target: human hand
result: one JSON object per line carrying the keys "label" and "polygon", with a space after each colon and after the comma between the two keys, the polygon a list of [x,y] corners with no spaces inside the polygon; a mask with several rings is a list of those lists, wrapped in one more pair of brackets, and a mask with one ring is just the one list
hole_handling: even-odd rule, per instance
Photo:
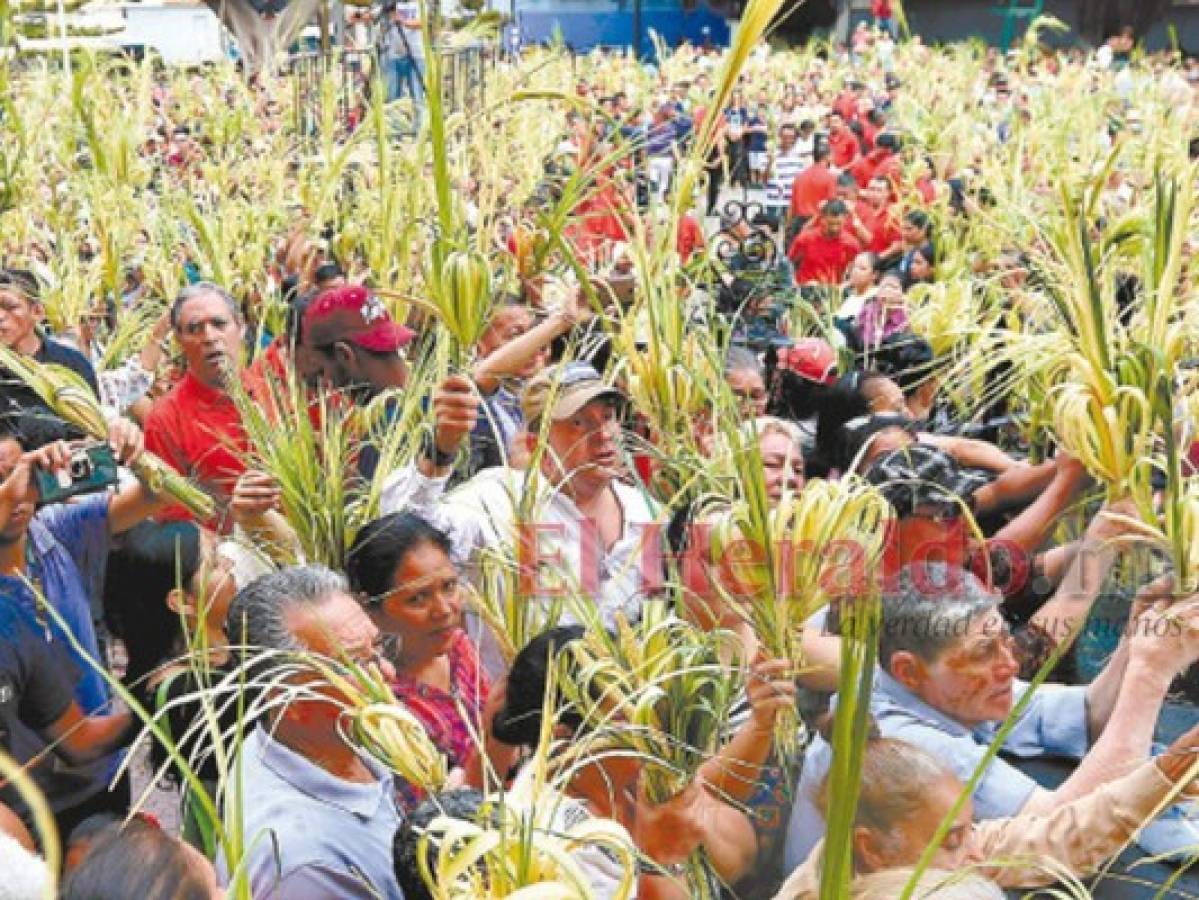
{"label": "human hand", "polygon": [[703,790],[694,781],[676,796],[660,804],[653,804],[646,795],[644,779],[639,779],[637,787],[632,835],[635,844],[649,859],[662,866],[672,866],[684,862],[699,846],[703,838],[702,819]]}
{"label": "human hand", "polygon": [[1088,475],[1085,466],[1075,457],[1063,450],[1059,449],[1054,458],[1056,469],[1055,477],[1072,484],[1080,484]]}
{"label": "human hand", "polygon": [[[1154,760],[1162,774],[1173,783],[1177,783],[1188,775],[1199,761],[1199,724],[1197,724],[1181,735],[1161,754]],[[1196,776],[1192,775],[1187,781],[1193,783]]]}
{"label": "human hand", "polygon": [[451,375],[439,386],[434,395],[433,404],[435,419],[435,443],[438,451],[448,454],[456,452],[461,443],[474,429],[478,420],[479,402],[478,394],[472,382],[463,375]]}
{"label": "human hand", "polygon": [[258,520],[269,511],[277,508],[281,497],[281,491],[275,478],[269,473],[251,470],[242,474],[236,482],[231,500],[230,511],[235,522],[242,524]]}
{"label": "human hand", "polygon": [[138,426],[130,420],[122,417],[118,417],[109,421],[108,443],[112,448],[119,462],[125,465],[131,465],[139,459],[145,450],[143,434]]}
{"label": "human hand", "polygon": [[1163,577],[1141,590],[1134,604],[1134,618],[1130,618],[1131,634],[1129,640],[1130,660],[1139,663],[1146,672],[1155,674],[1167,683],[1177,674],[1199,658],[1199,593],[1175,599],[1172,595],[1173,579]]}
{"label": "human hand", "polygon": [[759,652],[752,663],[746,683],[746,692],[751,708],[751,724],[755,731],[771,733],[780,713],[795,706],[797,693],[792,662],[786,659],[772,659]]}
{"label": "human hand", "polygon": [[1104,542],[1133,537],[1145,531],[1145,526],[1140,522],[1137,505],[1132,498],[1124,498],[1105,505],[1086,528],[1087,537],[1095,541]]}

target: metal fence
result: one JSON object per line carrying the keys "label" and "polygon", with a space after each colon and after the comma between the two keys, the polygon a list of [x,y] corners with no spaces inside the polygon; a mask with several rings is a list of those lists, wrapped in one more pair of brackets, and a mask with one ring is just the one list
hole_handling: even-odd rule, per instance
{"label": "metal fence", "polygon": [[[390,79],[384,67],[392,64],[388,58],[372,50],[335,50],[325,54],[319,51],[296,53],[289,58],[287,72],[292,84],[296,131],[300,136],[311,137],[319,133],[321,120],[328,114],[326,103],[333,102],[338,126],[351,131],[360,123],[375,91],[388,91]],[[447,113],[483,107],[487,82],[503,54],[499,44],[482,44],[439,50],[442,76],[441,90],[443,106]],[[412,74],[412,82],[421,94],[428,89],[426,71]],[[409,117],[399,129],[414,132],[417,124],[416,117]],[[325,88],[327,74],[333,76],[328,82],[331,94]]]}

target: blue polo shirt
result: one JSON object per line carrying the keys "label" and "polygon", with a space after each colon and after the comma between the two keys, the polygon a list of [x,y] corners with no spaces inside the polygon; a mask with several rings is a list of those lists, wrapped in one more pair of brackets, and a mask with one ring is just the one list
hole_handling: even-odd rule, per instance
{"label": "blue polo shirt", "polygon": [[[37,512],[30,523],[27,536],[30,553],[28,575],[59,615],[87,655],[101,663],[94,621],[98,614],[106,561],[110,543],[108,523],[109,493],[100,493],[45,507]],[[75,650],[59,624],[39,610],[35,594],[23,578],[0,575],[0,599],[17,601],[30,615],[43,620],[47,642],[58,643],[75,662],[78,670],[74,674],[74,695],[85,713],[97,712],[108,702],[110,694],[103,676],[88,662],[84,653]]]}
{"label": "blue polo shirt", "polygon": [[[926,703],[881,669],[877,670],[871,701],[871,713],[882,736],[904,740],[938,757],[963,783],[969,779],[998,731],[998,722],[971,730]],[[1015,724],[1004,745],[1004,752],[1021,757],[1049,755],[1080,759],[1088,749],[1085,686],[1044,685],[1035,692],[1021,718]],[[831,745],[817,737],[806,751],[788,829],[785,850],[785,868],[789,873],[805,861],[814,845],[824,837],[825,824],[814,801],[829,770],[832,756]],[[975,820],[1015,816],[1038,786],[1036,781],[999,757],[992,760],[972,794]],[[1013,691],[1018,701],[1028,688],[1028,683],[1017,680]]]}
{"label": "blue polo shirt", "polygon": [[[337,777],[272,738],[261,725],[245,738],[239,757],[244,838],[249,849],[245,864],[254,900],[324,900],[349,898],[403,900],[393,868],[393,838],[401,822],[392,774],[368,757],[362,759],[377,779],[370,784],[350,782]],[[229,874],[223,858],[218,858],[218,872],[227,884]]]}
{"label": "blue polo shirt", "polygon": [[[30,522],[27,534],[29,552],[28,575],[62,619],[66,629],[38,607],[35,595],[25,580],[14,576],[0,576],[0,603],[16,603],[34,622],[40,638],[56,653],[76,701],[85,713],[109,712],[110,691],[102,674],[87,659],[87,655],[103,665],[94,625],[110,542],[108,512],[110,496],[104,492],[40,509]],[[74,807],[105,789],[119,766],[123,753],[119,752],[81,766],[72,766],[54,755],[32,770],[33,778],[56,812]],[[23,762],[43,754],[47,746],[33,730],[18,722],[11,737],[14,756]],[[68,630],[82,649],[77,651],[68,637]]]}

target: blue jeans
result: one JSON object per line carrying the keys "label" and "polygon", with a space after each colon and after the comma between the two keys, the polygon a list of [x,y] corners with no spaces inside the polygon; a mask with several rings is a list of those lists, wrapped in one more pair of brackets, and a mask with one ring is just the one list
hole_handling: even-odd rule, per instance
{"label": "blue jeans", "polygon": [[424,75],[423,59],[405,56],[392,58],[391,63],[387,70],[387,101],[395,100],[402,96],[410,96],[418,106],[423,100],[422,82]]}

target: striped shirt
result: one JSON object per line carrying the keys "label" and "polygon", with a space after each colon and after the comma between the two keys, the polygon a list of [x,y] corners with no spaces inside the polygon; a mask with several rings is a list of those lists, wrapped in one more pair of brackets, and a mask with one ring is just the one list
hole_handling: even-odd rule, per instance
{"label": "striped shirt", "polygon": [[811,152],[803,153],[801,145],[797,144],[789,152],[775,157],[766,187],[766,207],[789,207],[791,199],[791,190],[795,177],[811,163]]}

